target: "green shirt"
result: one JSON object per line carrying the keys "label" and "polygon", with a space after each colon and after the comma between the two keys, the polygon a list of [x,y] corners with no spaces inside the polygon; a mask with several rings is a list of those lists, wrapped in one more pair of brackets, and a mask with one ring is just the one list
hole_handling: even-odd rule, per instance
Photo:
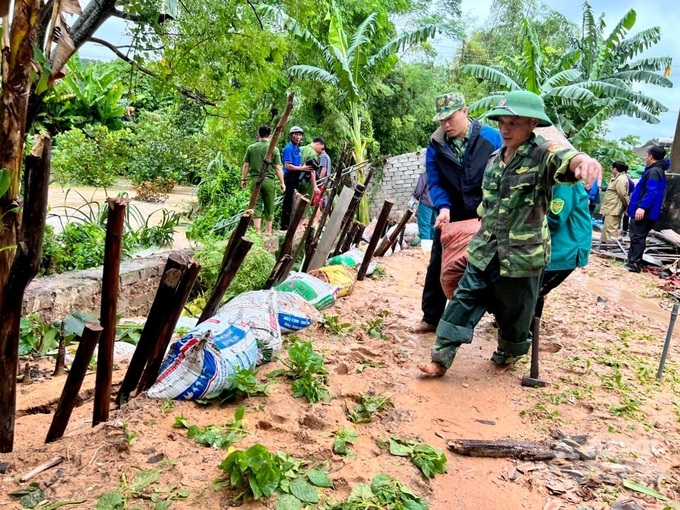
{"label": "green shirt", "polygon": [[480,229],[468,244],[469,262],[483,271],[497,254],[499,259],[501,276],[514,277],[538,276],[550,260],[550,237],[546,216],[551,197],[552,186],[555,182],[576,183],[574,173],[568,171],[569,161],[579,153],[551,142],[547,142],[541,137],[533,136],[519,148],[506,166],[502,159],[504,147],[491,155],[484,174],[482,201],[477,211],[482,220]]}
{"label": "green shirt", "polygon": [[301,146],[301,151],[302,165],[305,165],[306,162],[311,159],[315,159],[318,160],[319,156],[312,145],[307,145],[302,147]]}
{"label": "green shirt", "polygon": [[[270,141],[262,140],[248,146],[242,163],[249,163],[249,176],[254,178],[258,177],[269,146]],[[267,169],[265,176],[271,178],[277,178],[276,169],[277,165],[282,165],[280,153],[278,148],[275,148],[272,159],[272,163]]]}

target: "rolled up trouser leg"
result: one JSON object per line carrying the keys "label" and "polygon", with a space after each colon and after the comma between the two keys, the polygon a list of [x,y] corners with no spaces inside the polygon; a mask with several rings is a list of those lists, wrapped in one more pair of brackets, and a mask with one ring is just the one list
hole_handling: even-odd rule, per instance
{"label": "rolled up trouser leg", "polygon": [[491,360],[500,364],[511,362],[517,357],[528,353],[531,343],[528,336],[534,314],[541,281],[541,275],[521,278],[500,277],[493,288],[494,294],[494,300],[496,304],[495,315],[499,327],[498,336],[498,348]]}
{"label": "rolled up trouser leg", "polygon": [[466,343],[471,343],[474,329],[486,310],[490,292],[490,281],[487,274],[473,266],[468,264],[454,297],[449,303],[436,330],[437,338],[431,352],[432,361],[448,369],[452,364],[459,346]]}

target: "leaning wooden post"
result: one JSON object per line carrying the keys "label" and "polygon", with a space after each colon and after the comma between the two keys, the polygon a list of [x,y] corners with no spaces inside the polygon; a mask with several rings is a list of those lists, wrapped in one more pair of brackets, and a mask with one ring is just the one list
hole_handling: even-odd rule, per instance
{"label": "leaning wooden post", "polygon": [[126,209],[129,199],[115,198],[107,198],[108,210],[103,273],[100,324],[103,329],[99,342],[93,415],[93,426],[108,420],[112,385],[113,355],[117,320],[116,316],[119,285],[121,254],[124,221]]}
{"label": "leaning wooden post", "polygon": [[354,215],[359,204],[364,194],[365,188],[364,184],[358,183],[355,187],[354,195],[343,220],[339,237],[334,250],[331,256],[336,256],[341,252],[341,248],[345,238],[348,234],[353,222]]}
{"label": "leaning wooden post", "polygon": [[294,92],[291,92],[288,97],[285,109],[271,137],[268,149],[265,156],[262,166],[254,187],[251,193],[248,209],[252,209],[255,207],[259,193],[261,189],[268,168],[272,163],[272,159],[275,148],[283,128],[287,122],[290,112],[292,111],[293,105]]}
{"label": "leaning wooden post", "polygon": [[361,223],[357,221],[354,221],[350,230],[341,246],[340,253],[345,253],[350,249],[353,242],[360,228]]}
{"label": "leaning wooden post", "polygon": [[254,213],[254,209],[247,209],[242,215],[237,225],[231,235],[227,244],[218,274],[221,274],[226,266],[232,255],[234,247],[235,241],[242,238],[246,233],[250,224],[251,218]]}
{"label": "leaning wooden post", "polygon": [[219,275],[212,293],[207,303],[198,320],[198,325],[213,316],[216,312],[229,286],[233,280],[245,257],[252,246],[254,242],[244,237],[242,237],[236,241],[230,257],[223,270]]}
{"label": "leaning wooden post", "polygon": [[103,329],[98,323],[87,323],[84,328],[76,353],[75,357],[67,377],[60,399],[45,440],[46,444],[62,437],[67,427],[72,411],[75,406],[82,384],[94,352],[94,350],[100,338]]}
{"label": "leaning wooden post", "polygon": [[172,307],[168,312],[167,319],[163,326],[157,333],[157,341],[153,346],[144,370],[137,387],[137,393],[148,389],[155,383],[159,370],[171,339],[176,325],[181,315],[184,306],[189,296],[201,268],[201,264],[191,259],[187,268],[183,275],[180,283],[176,289],[176,299],[172,302]]}
{"label": "leaning wooden post", "polygon": [[361,223],[359,223],[359,227],[356,233],[352,242],[353,245],[357,246],[361,243],[366,226]]}
{"label": "leaning wooden post", "polygon": [[[304,247],[305,250],[305,254],[307,254],[307,248],[310,244],[314,236],[313,233],[313,221],[324,198],[328,183],[333,181],[330,175],[325,180],[322,186],[319,198],[313,209],[310,220],[307,224],[303,235],[292,256],[292,263],[288,264],[292,267],[293,262],[297,261]],[[282,277],[285,279],[290,271],[289,268]],[[305,263],[306,261],[307,255],[305,255]]]}
{"label": "leaning wooden post", "polygon": [[[309,203],[309,199],[296,193],[296,206],[293,210],[290,220],[289,227],[279,252],[276,264],[265,283],[263,289],[267,289],[277,284],[283,275],[287,275],[293,264],[288,262],[292,259],[291,253],[297,228]],[[285,257],[286,263],[280,263]],[[300,244],[305,240],[302,238]]]}
{"label": "leaning wooden post", "polygon": [[[22,306],[25,289],[37,273],[40,266],[47,211],[50,175],[51,138],[46,135],[35,135],[32,152],[26,157],[24,173],[24,200],[21,212],[21,223],[17,235],[16,252],[8,275],[0,275],[1,282],[7,277],[5,285],[0,284],[0,454],[13,451],[16,402],[16,382]],[[10,209],[0,210],[0,215],[5,214],[5,219],[17,213]],[[17,202],[12,208],[20,206]]]}
{"label": "leaning wooden post", "polygon": [[181,286],[184,274],[188,269],[190,261],[178,253],[171,253],[168,258],[153,302],[148,314],[147,319],[117,396],[116,403],[119,407],[128,401],[130,393],[136,388],[155,344],[167,334],[166,328],[172,334],[175,324],[170,324],[169,317],[178,307],[181,311],[185,301],[179,302],[183,296],[178,295],[178,290]]}
{"label": "leaning wooden post", "polygon": [[292,259],[290,254],[283,254],[277,261],[270,275],[265,283],[262,288],[264,290],[268,290],[270,289],[284,279],[284,272],[286,276],[289,271],[286,271],[287,266],[291,263]]}
{"label": "leaning wooden post", "polygon": [[390,236],[386,237],[376,251],[375,255],[380,257],[384,256],[390,247],[395,243],[399,236],[401,232],[412,215],[414,210],[407,209],[402,216],[395,229]]}
{"label": "leaning wooden post", "polygon": [[380,240],[380,234],[383,230],[388,220],[390,212],[394,204],[393,201],[385,200],[378,218],[375,229],[371,237],[370,241],[363,258],[358,274],[357,279],[360,281],[364,279],[369,265],[379,240]]}

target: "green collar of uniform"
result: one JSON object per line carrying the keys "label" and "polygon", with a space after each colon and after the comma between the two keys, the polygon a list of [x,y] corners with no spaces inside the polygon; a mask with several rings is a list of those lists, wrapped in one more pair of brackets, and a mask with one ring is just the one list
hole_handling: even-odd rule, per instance
{"label": "green collar of uniform", "polygon": [[524,157],[529,155],[531,150],[532,146],[536,139],[536,135],[532,133],[529,139],[525,142],[517,149],[516,154],[517,154]]}

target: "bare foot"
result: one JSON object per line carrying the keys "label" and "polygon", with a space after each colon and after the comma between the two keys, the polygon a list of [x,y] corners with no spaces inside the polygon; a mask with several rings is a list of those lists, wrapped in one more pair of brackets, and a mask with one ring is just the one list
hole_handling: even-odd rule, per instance
{"label": "bare foot", "polygon": [[445,375],[447,370],[445,367],[433,362],[426,365],[419,365],[418,367],[421,372],[427,377],[441,377]]}

